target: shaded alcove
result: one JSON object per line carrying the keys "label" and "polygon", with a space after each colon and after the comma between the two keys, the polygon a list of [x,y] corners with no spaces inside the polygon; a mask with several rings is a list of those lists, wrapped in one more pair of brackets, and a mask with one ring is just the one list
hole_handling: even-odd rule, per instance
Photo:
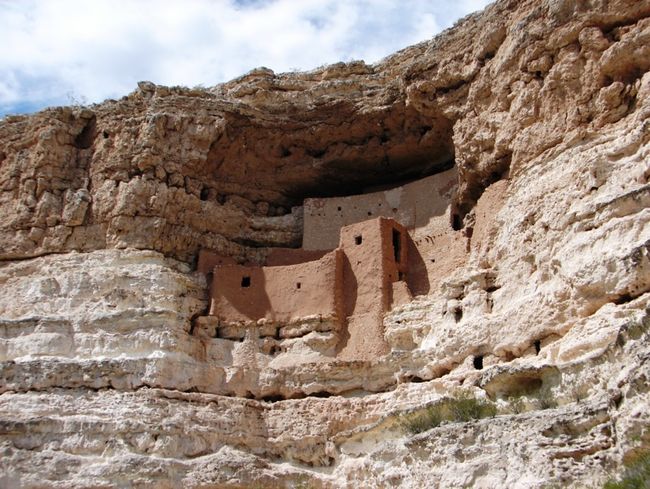
{"label": "shaded alcove", "polygon": [[453,122],[442,115],[424,115],[402,101],[371,111],[362,111],[350,100],[339,100],[304,112],[289,113],[283,118],[253,118],[240,113],[226,113],[224,130],[210,146],[205,167],[217,187],[227,184],[231,190],[239,186],[239,194],[255,201],[260,195],[275,192],[282,196],[273,205],[300,205],[305,198],[318,198],[357,195],[374,191],[377,187],[392,188],[447,170],[455,165],[452,135]]}

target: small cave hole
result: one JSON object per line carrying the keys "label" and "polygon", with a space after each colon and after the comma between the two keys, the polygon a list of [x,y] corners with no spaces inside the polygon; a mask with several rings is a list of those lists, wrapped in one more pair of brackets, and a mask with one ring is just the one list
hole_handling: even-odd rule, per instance
{"label": "small cave hole", "polygon": [[406,379],[407,382],[416,383],[422,383],[428,381],[416,375],[411,375],[413,376],[407,376]]}
{"label": "small cave hole", "polygon": [[620,296],[613,300],[613,303],[619,305],[631,302],[633,298],[630,293],[625,293],[620,295],[618,295]]}
{"label": "small cave hole", "polygon": [[287,148],[286,147],[282,147],[280,150],[280,154],[282,158],[285,158],[290,156],[291,155],[291,151]]}
{"label": "small cave hole", "polygon": [[109,135],[108,131],[104,130],[102,133],[103,138],[105,139],[109,138],[110,134]]}
{"label": "small cave hole", "polygon": [[539,340],[535,340],[534,342],[534,346],[536,354],[539,354],[541,350],[541,341]]}
{"label": "small cave hole", "polygon": [[249,276],[243,276],[241,280],[241,286],[242,288],[246,288],[250,287],[251,283],[251,277]]}
{"label": "small cave hole", "polygon": [[614,400],[615,406],[617,409],[620,408],[621,405],[624,399],[622,395],[619,394],[615,396]]}
{"label": "small cave hole", "polygon": [[355,243],[357,245],[361,245],[363,240],[361,235],[359,235],[354,237]]}
{"label": "small cave hole", "polygon": [[372,216],[372,212],[370,211],[368,211],[367,214],[368,216]]}
{"label": "small cave hole", "polygon": [[435,258],[431,258],[430,261],[431,263],[435,263],[436,262]]}
{"label": "small cave hole", "polygon": [[491,181],[495,182],[501,179],[501,175],[498,171],[494,171],[490,174],[490,178],[489,181]]}
{"label": "small cave hole", "polygon": [[95,137],[96,132],[96,118],[94,115],[86,124],[81,131],[75,138],[74,142],[74,146],[79,149],[87,149],[91,147]]}
{"label": "small cave hole", "polygon": [[403,272],[399,271],[398,274],[398,281],[403,281],[405,278],[405,274]]}
{"label": "small cave hole", "polygon": [[297,282],[296,285],[296,289],[301,289],[301,282]]}
{"label": "small cave hole", "polygon": [[461,221],[459,214],[455,213],[453,214],[452,215],[452,229],[456,231],[457,231],[461,230],[462,226]]}
{"label": "small cave hole", "polygon": [[210,193],[210,189],[206,187],[203,187],[200,193],[200,200],[205,201],[207,201]]}
{"label": "small cave hole", "polygon": [[281,401],[285,400],[285,397],[280,394],[273,394],[275,395],[270,395],[264,396],[260,399],[264,402],[267,402],[272,403]]}
{"label": "small cave hole", "polygon": [[454,319],[456,323],[460,322],[462,318],[463,314],[462,308],[459,307],[454,310]]}
{"label": "small cave hole", "polygon": [[328,398],[332,396],[333,395],[329,392],[325,391],[319,391],[309,395],[312,397],[321,398]]}
{"label": "small cave hole", "polygon": [[482,370],[483,368],[483,357],[482,355],[478,355],[473,358],[473,365],[476,370]]}
{"label": "small cave hole", "polygon": [[392,212],[395,213],[397,213],[398,209],[396,208],[392,208]]}
{"label": "small cave hole", "polygon": [[340,206],[338,206],[337,209],[340,213],[342,211],[342,207]]}

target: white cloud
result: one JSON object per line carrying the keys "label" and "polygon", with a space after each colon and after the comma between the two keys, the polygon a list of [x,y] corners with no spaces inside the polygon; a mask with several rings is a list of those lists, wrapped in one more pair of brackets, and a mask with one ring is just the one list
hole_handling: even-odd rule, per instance
{"label": "white cloud", "polygon": [[70,97],[94,103],[108,97],[119,97],[131,91],[140,79],[168,85],[213,85],[235,77],[257,66],[266,66],[277,72],[299,69],[303,70],[342,60],[362,59],[372,63],[397,50],[430,37],[471,11],[482,8],[489,0],[294,0],[187,0],[182,2],[167,0],[28,0],[22,1],[0,0],[0,114],[19,106],[37,107],[45,104],[70,103]]}

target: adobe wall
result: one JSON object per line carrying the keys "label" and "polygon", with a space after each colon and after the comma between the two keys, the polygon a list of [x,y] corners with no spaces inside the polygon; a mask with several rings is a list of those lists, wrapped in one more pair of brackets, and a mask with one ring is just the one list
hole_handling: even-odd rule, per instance
{"label": "adobe wall", "polygon": [[[348,336],[338,357],[346,359],[371,359],[388,351],[383,332],[383,313],[391,308],[392,294],[392,283],[406,277],[408,262],[408,231],[398,223],[389,219],[379,218],[341,228],[339,249],[343,252],[343,290],[345,311],[348,323]],[[394,231],[398,232],[397,253],[394,244]]]}
{"label": "adobe wall", "polygon": [[342,278],[341,253],[337,250],[325,255],[319,260],[296,265],[269,267],[249,267],[238,265],[228,265],[215,268],[211,297],[210,315],[215,316],[225,323],[251,323],[263,318],[280,323],[315,316],[332,319],[340,316],[340,296]]}
{"label": "adobe wall", "polygon": [[413,229],[427,225],[431,218],[444,214],[458,180],[456,167],[449,170],[393,189],[353,196],[322,199],[305,199],[304,204],[304,223],[303,246],[304,250],[330,250],[337,247],[341,228],[348,225],[361,222],[381,216],[394,219],[409,229]]}
{"label": "adobe wall", "polygon": [[419,229],[412,233],[412,238],[409,242],[408,267],[407,281],[411,292],[414,296],[427,294],[437,289],[441,282],[443,280],[465,264],[469,255],[469,241],[462,231],[455,231],[451,225],[451,210],[449,207],[443,215],[433,218],[427,227]]}

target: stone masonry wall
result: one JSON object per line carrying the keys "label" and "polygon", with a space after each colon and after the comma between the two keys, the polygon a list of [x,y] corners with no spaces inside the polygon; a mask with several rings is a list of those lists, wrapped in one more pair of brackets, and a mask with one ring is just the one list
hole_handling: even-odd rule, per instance
{"label": "stone masonry wall", "polygon": [[238,265],[229,265],[215,268],[212,295],[211,314],[217,316],[222,322],[250,324],[260,319],[265,319],[278,322],[288,322],[296,319],[317,316],[325,318],[334,318],[338,316],[336,291],[340,286],[340,253],[334,252],[326,255],[319,260],[296,265],[272,267],[249,267]]}
{"label": "stone masonry wall", "polygon": [[380,216],[394,219],[410,229],[426,226],[431,218],[444,214],[457,184],[457,170],[453,168],[446,171],[393,189],[358,195],[324,199],[306,199],[304,203],[304,225],[303,248],[309,250],[334,249],[338,244],[338,236],[343,226],[365,221]]}

